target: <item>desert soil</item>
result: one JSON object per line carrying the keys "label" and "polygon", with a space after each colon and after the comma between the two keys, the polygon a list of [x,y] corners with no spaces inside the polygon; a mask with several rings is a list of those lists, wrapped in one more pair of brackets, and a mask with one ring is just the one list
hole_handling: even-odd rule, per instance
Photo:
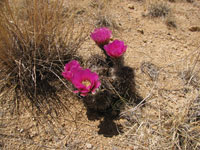
{"label": "desert soil", "polygon": [[[142,109],[138,108],[141,117],[146,116],[149,120],[157,117],[157,113],[155,107],[161,107],[165,104],[165,108],[174,113],[184,106],[188,99],[193,99],[199,95],[198,88],[193,85],[188,85],[189,92],[184,92],[185,81],[181,75],[185,75],[182,73],[193,67],[199,50],[200,36],[200,31],[192,28],[200,28],[200,1],[196,0],[192,3],[183,1],[179,1],[172,3],[166,2],[171,9],[170,16],[154,18],[147,16],[148,12],[148,7],[151,1],[123,0],[116,0],[111,2],[108,11],[110,17],[117,27],[110,27],[113,32],[113,38],[123,40],[128,47],[127,51],[124,56],[126,65],[134,69],[135,75],[136,88],[139,94],[146,100],[147,106],[144,106]],[[148,145],[137,145],[137,143],[128,143],[124,137],[127,133],[127,119],[122,117],[115,120],[108,120],[103,117],[95,118],[88,113],[82,102],[75,97],[68,99],[69,92],[64,91],[59,93],[61,99],[69,106],[67,111],[58,116],[55,115],[54,120],[48,121],[43,120],[39,123],[36,121],[38,116],[33,116],[29,111],[25,110],[18,116],[10,114],[11,106],[7,103],[3,104],[0,110],[0,149],[55,149],[72,150],[76,149],[113,150],[119,150],[148,149]],[[80,50],[80,53],[86,58],[92,54],[101,52],[92,40],[89,37]],[[91,11],[96,14],[95,9],[91,4],[93,2],[89,0],[82,0],[79,9],[84,11],[80,15],[84,16],[84,12]],[[171,19],[176,25],[176,27],[166,26],[167,19]],[[199,70],[199,61],[194,69],[197,73]]]}

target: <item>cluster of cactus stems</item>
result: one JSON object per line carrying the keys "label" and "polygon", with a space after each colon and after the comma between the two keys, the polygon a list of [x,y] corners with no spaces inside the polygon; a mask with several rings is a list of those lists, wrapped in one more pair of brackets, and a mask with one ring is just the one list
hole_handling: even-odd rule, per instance
{"label": "cluster of cactus stems", "polygon": [[95,42],[99,48],[104,52],[105,58],[97,55],[93,56],[89,59],[87,69],[83,69],[77,61],[73,60],[66,64],[65,68],[62,74],[65,78],[73,84],[76,89],[73,93],[78,93],[83,101],[86,107],[93,110],[104,112],[115,107],[119,109],[119,106],[116,105],[120,104],[123,100],[127,100],[131,99],[134,94],[134,82],[132,82],[132,78],[134,77],[133,73],[133,69],[127,66],[124,66],[124,59],[123,55],[127,48],[123,41],[118,40],[110,41],[112,33],[108,28],[102,27],[104,28],[97,28],[91,33],[91,37]]}

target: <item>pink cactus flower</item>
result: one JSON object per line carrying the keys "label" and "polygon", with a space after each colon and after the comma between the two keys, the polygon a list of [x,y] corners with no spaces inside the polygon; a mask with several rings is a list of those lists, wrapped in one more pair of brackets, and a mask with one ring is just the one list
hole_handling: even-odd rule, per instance
{"label": "pink cactus flower", "polygon": [[113,42],[104,46],[104,48],[107,54],[112,57],[117,58],[123,55],[124,51],[125,52],[127,48],[127,46],[125,46],[123,41],[118,40],[114,40]]}
{"label": "pink cactus flower", "polygon": [[103,28],[98,28],[93,31],[95,32],[92,32],[90,36],[91,36],[91,37],[99,46],[104,45],[108,43],[111,37],[112,31],[111,31],[107,28],[105,27],[101,27]]}
{"label": "pink cactus flower", "polygon": [[63,77],[70,81],[71,81],[71,79],[76,71],[80,69],[82,69],[78,61],[74,60],[73,60],[69,62],[65,65],[64,70],[62,73]]}
{"label": "pink cactus flower", "polygon": [[86,70],[80,70],[76,71],[76,72],[73,77],[71,81],[72,81],[72,83],[77,89],[77,90],[73,92],[75,93],[79,93],[80,91],[80,95],[83,96],[87,96],[87,94],[91,92],[91,93],[95,93],[95,91],[101,84],[99,80],[99,76],[95,73],[90,71],[89,69],[84,69]]}

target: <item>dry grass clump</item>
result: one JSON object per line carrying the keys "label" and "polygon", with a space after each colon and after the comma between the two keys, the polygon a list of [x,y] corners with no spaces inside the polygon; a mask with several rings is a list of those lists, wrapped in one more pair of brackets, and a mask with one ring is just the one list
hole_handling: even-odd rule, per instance
{"label": "dry grass clump", "polygon": [[179,113],[177,117],[176,115],[174,119],[173,117],[173,125],[171,129],[172,132],[173,130],[173,134],[171,135],[174,135],[176,139],[175,148],[177,149],[196,150],[200,148],[200,122],[199,118],[200,116],[199,111],[200,113],[200,108],[199,97],[198,97],[193,100],[191,100],[189,105],[186,105],[182,112],[181,113],[181,109]]}
{"label": "dry grass clump", "polygon": [[169,28],[177,28],[177,26],[176,22],[174,18],[169,16],[169,17],[166,18],[165,23]]}
{"label": "dry grass clump", "polygon": [[[144,85],[150,92],[145,94],[148,95],[142,100],[146,103],[133,106],[128,106],[121,114],[122,119],[124,119],[123,126],[125,127],[124,132],[118,139],[134,149],[142,149],[167,150],[171,149],[176,150],[196,150],[200,149],[200,109],[199,86],[199,50],[195,50],[195,53],[191,51],[190,55],[189,55],[182,59],[173,64],[163,68],[161,66],[159,69],[159,76],[155,81],[148,77],[150,77],[154,70],[151,69],[153,65],[149,63],[142,63],[141,67],[142,73],[149,76],[141,76]],[[151,84],[152,85],[149,87],[145,85]]]}
{"label": "dry grass clump", "polygon": [[159,105],[153,102],[148,103],[144,108],[140,108],[134,109],[130,107],[123,115],[128,121],[123,125],[126,127],[126,132],[120,138],[127,144],[135,149],[151,149],[160,150],[158,149],[166,150],[170,149],[181,150],[198,150],[200,147],[200,122],[199,117],[200,105],[199,101],[194,103],[194,100],[190,100],[191,103],[185,104],[185,106],[181,107],[176,110],[170,111],[163,102],[157,102],[162,105]]}
{"label": "dry grass clump", "polygon": [[148,75],[151,79],[151,80],[155,81],[158,77],[159,73],[159,68],[155,65],[150,62],[144,62],[140,65],[142,66],[140,67],[142,72]]}
{"label": "dry grass clump", "polygon": [[115,20],[109,15],[105,15],[97,14],[96,19],[96,26],[99,27],[111,27],[116,29],[117,27],[118,29],[118,26]]}
{"label": "dry grass clump", "polygon": [[162,2],[157,2],[150,4],[150,5],[148,9],[148,14],[146,14],[150,17],[156,18],[159,17],[165,17],[169,14],[171,9],[170,8],[167,4],[168,3]]}
{"label": "dry grass clump", "polygon": [[195,1],[193,0],[186,0],[187,2],[192,3]]}
{"label": "dry grass clump", "polygon": [[[79,23],[75,24],[75,20],[74,15],[69,8],[65,8],[62,1],[34,0],[30,0],[10,1],[6,0],[5,2],[1,2],[0,15],[0,63],[1,69],[0,74],[1,88],[1,92],[5,90],[6,87],[14,89],[15,93],[19,96],[24,94],[29,98],[32,105],[39,108],[45,101],[44,99],[48,97],[53,93],[55,93],[55,86],[51,82],[59,79],[65,63],[74,58],[79,58],[76,52],[77,50],[85,39],[86,35],[84,32],[84,28]],[[44,100],[40,100],[41,97]]]}
{"label": "dry grass clump", "polygon": [[[168,4],[166,1],[155,1],[157,0],[150,2],[148,3],[147,1],[147,12],[143,14],[144,17],[157,18],[162,18],[160,17],[164,18],[164,22],[167,26],[169,28],[175,28],[173,29],[177,28],[177,24],[174,16],[173,10]],[[172,2],[176,2],[174,1],[169,1]]]}
{"label": "dry grass clump", "polygon": [[113,30],[115,29],[119,29],[119,25],[118,25],[116,20],[113,18],[117,18],[112,14],[114,12],[110,12],[110,6],[112,6],[112,1],[105,0],[103,1],[91,1],[90,6],[95,9],[95,12],[92,16],[94,17],[94,21],[96,21],[92,24],[94,24],[96,28],[101,27],[108,27]]}

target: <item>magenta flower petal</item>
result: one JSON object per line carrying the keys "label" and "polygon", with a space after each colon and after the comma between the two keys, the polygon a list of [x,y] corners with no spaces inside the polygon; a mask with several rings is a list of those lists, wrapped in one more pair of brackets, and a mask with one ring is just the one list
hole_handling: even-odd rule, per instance
{"label": "magenta flower petal", "polygon": [[72,83],[77,89],[80,93],[80,95],[85,96],[89,93],[92,92],[93,94],[98,87],[99,89],[100,84],[101,84],[99,80],[99,78],[97,74],[92,72],[88,69],[83,70],[81,69],[77,71],[76,72],[71,80]]}
{"label": "magenta flower petal", "polygon": [[123,55],[124,51],[125,52],[127,48],[127,46],[125,46],[123,41],[118,40],[114,40],[113,42],[104,46],[104,49],[109,56],[112,57],[117,58]]}
{"label": "magenta flower petal", "polygon": [[95,32],[92,32],[90,36],[91,36],[91,37],[99,46],[104,45],[108,43],[111,37],[112,33],[113,32],[108,29],[109,28],[104,27],[102,28],[98,28],[93,31]]}
{"label": "magenta flower petal", "polygon": [[81,93],[80,95],[84,97],[87,96],[87,93]]}
{"label": "magenta flower petal", "polygon": [[95,91],[101,84],[101,82],[99,80],[95,85],[92,91],[90,92],[95,93]]}
{"label": "magenta flower petal", "polygon": [[76,71],[83,68],[80,67],[80,64],[77,62],[79,61],[73,60],[69,62],[65,65],[64,70],[62,73],[63,77],[70,81],[71,81],[71,79]]}
{"label": "magenta flower petal", "polygon": [[74,90],[76,91],[74,91],[72,92],[76,94],[80,92],[78,90]]}

